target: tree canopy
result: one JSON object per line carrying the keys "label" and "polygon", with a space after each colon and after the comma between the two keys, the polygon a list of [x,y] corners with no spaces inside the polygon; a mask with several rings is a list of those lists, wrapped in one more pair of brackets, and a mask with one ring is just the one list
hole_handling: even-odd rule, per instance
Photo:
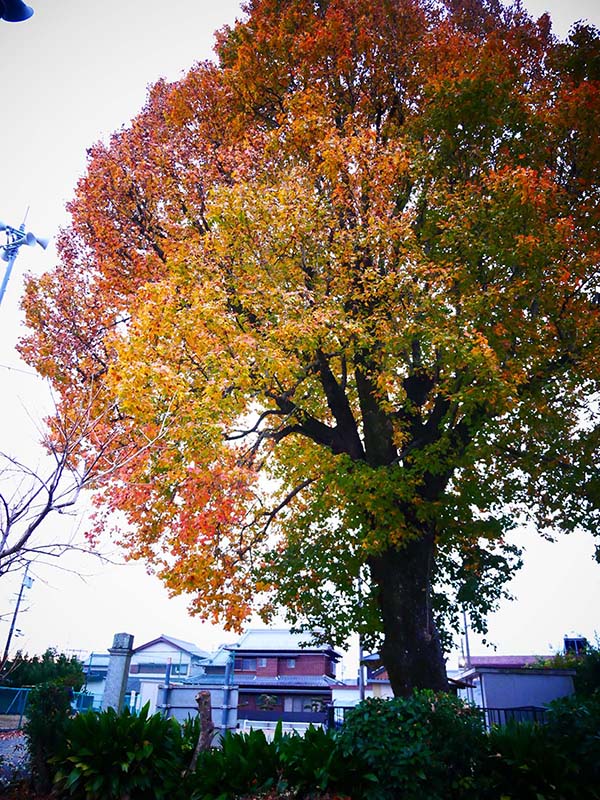
{"label": "tree canopy", "polygon": [[76,690],[80,690],[84,682],[84,675],[81,661],[75,656],[69,656],[64,653],[59,653],[53,648],[48,648],[41,656],[35,655],[30,657],[19,650],[13,658],[4,664],[0,678],[2,684],[14,687],[28,687],[51,682],[70,687]]}
{"label": "tree canopy", "polygon": [[111,411],[110,430],[136,454],[99,489],[98,534],[119,510],[119,536],[131,555],[152,565],[173,593],[190,593],[193,612],[238,627],[256,607],[266,618],[282,606],[291,622],[338,643],[355,630],[380,646],[395,692],[445,685],[441,632],[465,605],[480,630],[520,558],[505,536],[515,524],[532,520],[544,534],[581,528],[599,531],[598,419],[599,343],[599,141],[600,39],[595,28],[579,24],[564,43],[554,38],[547,15],[534,22],[519,5],[490,0],[249,0],[244,19],[216,34],[217,63],[200,63],[177,83],[158,82],[132,125],[90,148],[88,169],[69,205],[73,224],[61,235],[60,262],[50,274],[29,282],[25,303],[32,334],[21,346],[26,358],[53,381],[66,409],[94,384],[96,403]]}

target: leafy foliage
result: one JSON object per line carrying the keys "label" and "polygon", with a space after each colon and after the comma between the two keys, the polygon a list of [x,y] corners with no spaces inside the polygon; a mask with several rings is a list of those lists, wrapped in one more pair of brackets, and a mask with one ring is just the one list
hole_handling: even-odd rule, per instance
{"label": "leafy foliage", "polygon": [[599,780],[600,741],[598,734],[600,727],[600,697],[584,700],[574,697],[553,701],[546,724],[511,723],[501,728],[493,728],[488,739],[489,756],[480,769],[478,784],[482,800],[504,796],[526,800],[537,800],[541,797],[551,800],[577,800],[582,797],[592,799],[600,797]]}
{"label": "leafy foliage", "polygon": [[600,647],[598,642],[595,647],[588,643],[584,652],[576,654],[571,652],[563,653],[558,653],[552,657],[544,659],[540,662],[539,666],[550,668],[575,670],[574,682],[576,695],[580,698],[591,697],[596,693],[600,692]]}
{"label": "leafy foliage", "polygon": [[363,765],[359,756],[355,753],[347,755],[340,746],[337,736],[321,728],[315,728],[310,726],[303,736],[274,736],[274,744],[278,755],[283,784],[292,788],[298,797],[308,797],[315,792],[328,792],[356,797],[365,781]]}
{"label": "leafy foliage", "polygon": [[[175,593],[190,593],[192,611],[238,628],[256,606],[267,620],[282,605],[295,627],[321,630],[333,642],[356,630],[380,649],[395,691],[409,693],[414,685],[442,687],[445,678],[438,627],[453,623],[462,603],[480,631],[519,561],[519,549],[505,538],[519,521],[532,521],[543,532],[599,529],[598,405],[589,401],[600,388],[600,308],[595,300],[599,244],[598,33],[579,25],[563,43],[551,36],[548,16],[533,22],[517,2],[398,0],[251,0],[246,18],[217,33],[217,64],[202,63],[176,84],[157,83],[132,126],[90,149],[89,168],[69,206],[73,225],[61,236],[60,263],[53,272],[29,281],[25,304],[32,335],[21,345],[25,357],[54,382],[65,413],[94,386],[94,401],[118,449],[133,454],[100,490],[96,535],[109,527],[112,510],[126,515],[120,538],[132,557],[146,559]],[[81,450],[94,453],[101,430]]]}
{"label": "leafy foliage", "polygon": [[200,753],[193,781],[194,789],[191,800],[208,800],[214,798],[221,800],[228,800],[244,794],[257,794],[277,787],[279,776],[279,765],[277,751],[273,744],[268,742],[262,730],[254,730],[247,733],[237,734],[227,733],[222,739],[220,748]]}
{"label": "leafy foliage", "polygon": [[63,742],[71,711],[71,702],[72,690],[59,683],[41,683],[34,687],[28,695],[27,716],[24,731],[30,756],[33,782],[38,791],[44,793],[51,789],[53,771],[49,762]]}
{"label": "leafy foliage", "polygon": [[5,685],[15,687],[27,687],[50,682],[70,687],[76,691],[80,690],[84,682],[84,676],[82,664],[76,656],[68,656],[63,653],[58,653],[54,648],[49,648],[40,656],[35,655],[31,657],[18,651],[14,657],[5,663],[0,680]]}
{"label": "leafy foliage", "polygon": [[374,800],[382,800],[395,796],[411,800],[426,797],[431,800],[456,797],[471,796],[476,786],[476,768],[484,751],[483,721],[480,712],[450,695],[423,691],[415,692],[411,698],[397,698],[393,700],[368,699],[348,714],[340,737],[341,746],[346,755],[355,757],[364,763],[374,779],[372,786],[365,790],[364,797]]}
{"label": "leafy foliage", "polygon": [[69,796],[91,800],[118,800],[126,796],[132,800],[146,800],[149,796],[158,799],[175,797],[182,769],[182,743],[180,726],[174,721],[163,718],[160,714],[148,716],[148,705],[137,715],[131,714],[128,709],[119,714],[112,708],[101,712],[89,711],[71,718],[64,729],[64,739],[56,749],[52,761],[55,771],[55,783],[59,791]]}

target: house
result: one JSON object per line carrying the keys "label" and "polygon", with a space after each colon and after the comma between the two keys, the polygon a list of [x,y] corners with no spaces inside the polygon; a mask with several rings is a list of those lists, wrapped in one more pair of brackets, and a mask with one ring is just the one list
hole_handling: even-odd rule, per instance
{"label": "house", "polygon": [[[126,692],[126,704],[133,708],[139,708],[149,700],[152,710],[155,706],[158,686],[166,681],[181,679],[200,669],[200,665],[211,656],[209,652],[200,649],[195,644],[162,634],[156,638],[134,649],[132,655]],[[93,707],[99,708],[102,700],[109,659],[109,653],[92,653],[84,665],[85,683],[85,690],[93,695]]]}
{"label": "house", "polygon": [[555,699],[573,694],[575,670],[550,668],[540,665],[540,657],[532,655],[520,656],[489,655],[469,657],[469,664],[464,664],[459,677],[469,686],[459,691],[460,696],[484,710],[487,725],[502,724],[511,719],[533,721],[543,718],[546,706]]}
{"label": "house", "polygon": [[102,653],[92,652],[86,661],[83,665],[83,671],[86,679],[82,690],[92,695],[92,707],[98,709],[101,707],[110,656],[108,652]]}
{"label": "house", "polygon": [[329,644],[322,645],[286,630],[249,630],[238,642],[220,647],[210,658],[202,662],[197,672],[181,682],[188,691],[188,699],[184,700],[185,694],[181,685],[166,687],[160,706],[171,716],[182,718],[193,711],[193,698],[200,689],[211,691],[213,720],[222,730],[226,728],[242,730],[259,727],[269,734],[280,720],[286,730],[302,731],[311,724],[321,725],[327,723],[327,710],[332,700],[332,688],[338,684],[335,676],[337,663],[341,657]]}
{"label": "house", "polygon": [[256,723],[279,721],[286,723],[325,724],[327,717],[327,708],[332,700],[332,688],[338,684],[336,677],[336,665],[342,656],[329,646],[306,641],[306,636],[294,634],[287,630],[249,630],[231,650],[234,658],[233,678],[239,687],[238,720],[240,727],[256,727]]}
{"label": "house", "polygon": [[[364,698],[371,698],[392,699],[394,695],[388,673],[378,653],[363,656],[361,664],[363,684],[362,693],[359,681],[346,682],[342,685],[334,687],[332,694],[333,706],[341,708],[354,706]],[[449,688],[453,691],[457,690],[458,670],[448,670],[448,678]]]}

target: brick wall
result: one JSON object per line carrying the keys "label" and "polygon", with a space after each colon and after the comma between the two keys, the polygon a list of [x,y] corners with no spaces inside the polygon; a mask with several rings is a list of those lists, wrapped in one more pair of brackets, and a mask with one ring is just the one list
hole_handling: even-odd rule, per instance
{"label": "brick wall", "polygon": [[[240,656],[236,657],[235,674],[254,674],[258,677],[294,676],[308,676],[335,675],[330,658],[320,654],[305,654],[297,653],[289,656],[263,656],[266,662],[265,666],[260,666],[261,657],[252,657],[252,661],[256,666],[252,669],[241,669],[244,659]],[[290,666],[289,661],[294,660],[294,666]]]}
{"label": "brick wall", "polygon": [[283,676],[290,675],[300,675],[319,676],[325,674],[329,674],[329,660],[326,656],[320,655],[298,655],[294,657],[295,663],[295,667],[288,666],[288,658],[279,658],[279,675]]}

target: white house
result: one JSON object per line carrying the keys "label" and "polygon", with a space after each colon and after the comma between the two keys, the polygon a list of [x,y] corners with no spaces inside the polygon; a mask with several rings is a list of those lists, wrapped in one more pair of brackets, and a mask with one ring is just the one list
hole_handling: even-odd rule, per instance
{"label": "white house", "polygon": [[[169,680],[179,681],[200,670],[202,663],[209,658],[209,652],[200,649],[197,645],[162,633],[159,637],[134,649],[131,660],[126,695],[126,703],[133,707],[140,707],[149,699],[152,709],[156,704],[156,686]],[[103,695],[109,657],[109,653],[92,653],[84,665],[84,671],[86,678],[84,689],[94,696],[93,706],[99,708]],[[140,698],[143,683],[144,690]]]}

